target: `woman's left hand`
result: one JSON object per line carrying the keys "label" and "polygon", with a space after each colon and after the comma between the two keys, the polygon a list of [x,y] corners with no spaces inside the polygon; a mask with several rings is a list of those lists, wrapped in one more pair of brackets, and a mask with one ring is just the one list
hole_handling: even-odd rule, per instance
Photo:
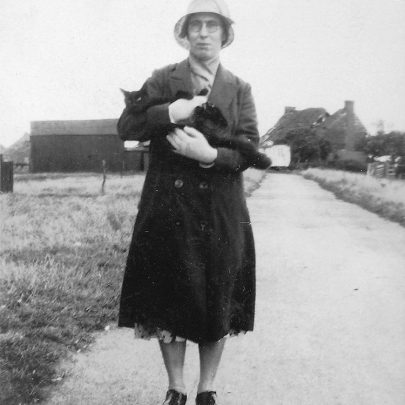
{"label": "woman's left hand", "polygon": [[194,128],[185,126],[184,130],[177,128],[167,136],[167,139],[174,149],[174,152],[181,155],[197,161],[204,164],[210,164],[214,162],[217,156],[217,150],[210,145],[203,134]]}

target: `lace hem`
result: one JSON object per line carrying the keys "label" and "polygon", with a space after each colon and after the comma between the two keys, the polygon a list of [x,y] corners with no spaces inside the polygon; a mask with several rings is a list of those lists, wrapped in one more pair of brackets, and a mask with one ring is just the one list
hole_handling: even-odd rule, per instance
{"label": "lace hem", "polygon": [[[157,327],[152,329],[153,328],[148,328],[143,325],[139,323],[135,323],[134,328],[134,332],[135,338],[140,339],[150,340],[154,337],[164,343],[183,342],[187,340],[187,339],[176,335],[169,331]],[[248,331],[239,331],[231,330],[228,334],[224,336],[225,338],[232,337],[241,336],[245,335]]]}

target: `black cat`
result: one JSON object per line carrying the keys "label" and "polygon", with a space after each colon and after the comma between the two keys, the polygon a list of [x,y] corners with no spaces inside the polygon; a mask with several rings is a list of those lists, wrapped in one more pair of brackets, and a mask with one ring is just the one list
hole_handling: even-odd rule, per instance
{"label": "black cat", "polygon": [[[249,165],[258,169],[267,169],[271,164],[270,158],[265,154],[258,151],[257,147],[246,138],[230,137],[226,133],[228,123],[219,109],[210,103],[206,102],[200,106],[196,107],[191,118],[186,122],[168,125],[167,129],[167,133],[171,132],[175,127],[184,128],[185,125],[194,127],[204,135],[211,146],[216,147],[225,147],[239,151],[247,160]],[[165,98],[148,98],[144,86],[140,90],[131,92],[121,89],[124,95],[125,99],[126,110],[129,114],[141,117],[148,108],[152,106],[174,101],[181,98],[192,99],[193,95],[186,92],[179,91],[174,100],[169,100]],[[197,95],[206,95],[208,90],[204,89]]]}

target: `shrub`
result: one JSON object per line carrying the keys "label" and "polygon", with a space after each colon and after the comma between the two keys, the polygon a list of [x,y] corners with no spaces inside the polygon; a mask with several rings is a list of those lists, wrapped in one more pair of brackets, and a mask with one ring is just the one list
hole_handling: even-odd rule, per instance
{"label": "shrub", "polygon": [[353,159],[346,159],[344,160],[338,160],[334,162],[333,163],[332,167],[336,169],[341,170],[353,172],[366,172],[367,170],[367,164]]}

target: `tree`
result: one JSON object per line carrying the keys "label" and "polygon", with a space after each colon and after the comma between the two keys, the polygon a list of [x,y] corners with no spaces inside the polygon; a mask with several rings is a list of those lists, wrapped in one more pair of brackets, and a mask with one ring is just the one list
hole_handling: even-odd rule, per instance
{"label": "tree", "polygon": [[332,149],[329,141],[323,136],[318,136],[313,130],[306,128],[298,128],[289,131],[286,135],[285,139],[283,143],[287,143],[291,148],[291,165],[296,166],[306,162],[306,164],[313,163],[317,163],[321,160],[325,161]]}
{"label": "tree", "polygon": [[405,133],[396,131],[394,131],[387,134],[381,134],[373,136],[367,137],[363,142],[361,146],[362,150],[367,154],[373,157],[388,155],[390,155],[394,158],[398,156],[405,156]]}

